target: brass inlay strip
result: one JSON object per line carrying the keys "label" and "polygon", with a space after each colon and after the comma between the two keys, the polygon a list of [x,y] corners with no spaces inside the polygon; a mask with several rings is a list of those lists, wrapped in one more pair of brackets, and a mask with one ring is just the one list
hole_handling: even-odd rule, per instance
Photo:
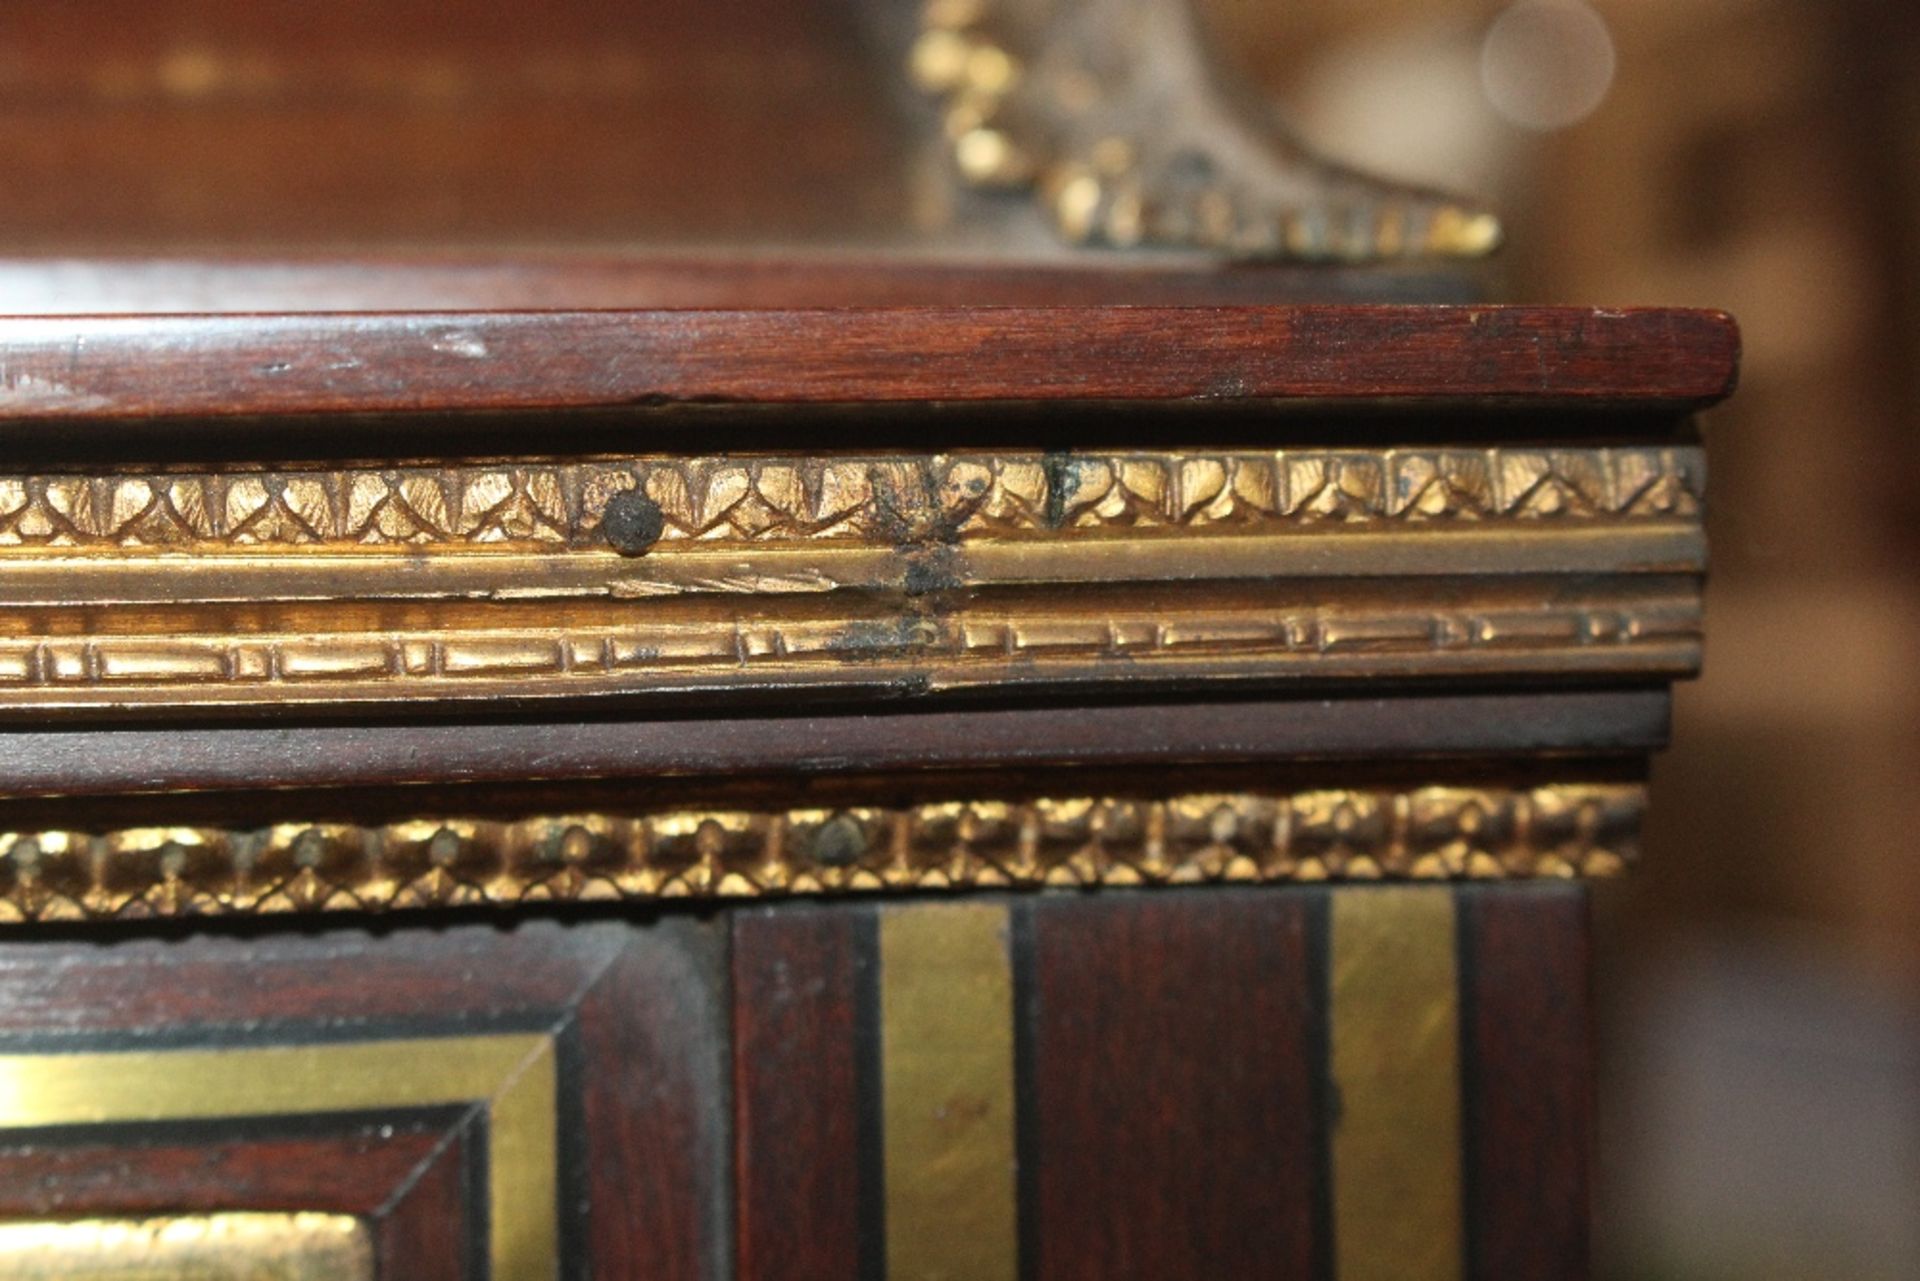
{"label": "brass inlay strip", "polygon": [[484,1102],[489,1106],[488,1195],[492,1275],[522,1281],[553,1281],[558,1267],[556,1077],[553,1041],[543,1033],[258,1047],[0,1056],[0,1128],[278,1115]]}
{"label": "brass inlay strip", "polygon": [[[633,559],[608,552],[413,550],[350,553],[308,548],[239,550],[195,555],[139,553],[84,554],[69,548],[0,554],[0,605],[22,607],[363,600],[545,601],[596,597],[629,600],[698,596],[771,596],[902,587],[915,545],[900,548],[800,543],[769,547],[688,546]],[[973,589],[1020,584],[1299,579],[1645,572],[1699,573],[1705,563],[1704,535],[1697,520],[1663,518],[1560,523],[1308,527],[1275,533],[1226,525],[1170,535],[1118,534],[1058,542],[1027,538],[942,547],[940,585]]]}
{"label": "brass inlay strip", "polygon": [[372,1243],[363,1224],[351,1216],[319,1213],[265,1213],[248,1212],[135,1219],[102,1219],[0,1223],[0,1275],[15,1281],[375,1281]]}
{"label": "brass inlay strip", "polygon": [[1463,1267],[1460,1083],[1454,894],[1445,887],[1358,887],[1334,891],[1331,910],[1330,1001],[1331,1072],[1337,1101],[1331,1144],[1336,1271],[1339,1281],[1459,1281]]}
{"label": "brass inlay strip", "polygon": [[12,714],[88,708],[293,706],[513,697],[534,700],[607,696],[655,697],[771,688],[942,691],[1123,682],[1556,676],[1671,678],[1693,673],[1700,663],[1698,603],[1677,597],[1502,610],[1438,609],[1402,604],[1367,612],[1232,610],[1194,615],[1139,609],[1122,614],[1048,617],[964,611],[948,618],[909,614],[792,623],[741,618],[706,624],[530,631],[496,629],[260,636],[197,634],[69,638],[0,643],[0,709]]}
{"label": "brass inlay strip", "polygon": [[891,1281],[1013,1281],[1018,1272],[1012,981],[1006,907],[987,904],[938,904],[886,909],[880,916],[880,1013],[887,1273]]}
{"label": "brass inlay strip", "polygon": [[1455,787],[1317,789],[1286,793],[1193,793],[1169,797],[1087,796],[1016,800],[949,798],[892,807],[555,813],[502,819],[437,814],[381,824],[293,820],[265,827],[158,826],[91,832],[70,829],[8,830],[0,809],[0,922],[384,910],[553,901],[837,894],[885,891],[1351,880],[1610,876],[1635,858],[1647,793],[1641,784],[1565,782],[1529,788]]}

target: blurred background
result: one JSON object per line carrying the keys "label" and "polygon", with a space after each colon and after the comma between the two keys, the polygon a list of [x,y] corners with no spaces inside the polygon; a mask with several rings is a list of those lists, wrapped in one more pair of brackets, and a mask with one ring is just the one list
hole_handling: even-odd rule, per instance
{"label": "blurred background", "polygon": [[[1601,892],[1601,1270],[1607,1278],[1920,1278],[1920,866],[1913,857],[1920,761],[1920,449],[1920,6],[1899,0],[1198,0],[1218,48],[1324,150],[1384,172],[1490,197],[1510,229],[1493,292],[1507,300],[1718,306],[1738,315],[1747,339],[1743,390],[1706,423],[1714,476],[1707,674],[1679,695],[1675,745],[1657,768],[1653,831],[1639,872]],[[61,265],[93,255],[547,254],[845,252],[962,257],[989,249],[1033,259],[1066,255],[1032,225],[958,202],[868,18],[851,0],[365,0],[9,0],[0,13],[0,253],[0,269],[0,312],[94,303],[124,288],[145,305],[206,300],[122,268]]]}
{"label": "blurred background", "polygon": [[1656,766],[1652,821],[1642,866],[1600,894],[1600,1274],[1615,1278],[1920,1278],[1920,602],[1920,5],[1898,0],[1612,0],[1537,6],[1446,0],[1210,0],[1229,38],[1317,142],[1377,168],[1494,196],[1510,229],[1503,294],[1532,301],[1717,306],[1738,316],[1746,342],[1741,391],[1707,417],[1712,555],[1705,676],[1678,692],[1674,745]]}

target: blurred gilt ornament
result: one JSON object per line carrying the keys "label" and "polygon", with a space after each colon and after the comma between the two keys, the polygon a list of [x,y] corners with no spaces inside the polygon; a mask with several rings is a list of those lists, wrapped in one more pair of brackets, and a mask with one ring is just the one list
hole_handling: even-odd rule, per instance
{"label": "blurred gilt ornament", "polygon": [[1350,263],[1485,256],[1501,243],[1501,227],[1492,213],[1444,194],[1385,181],[1319,158],[1300,142],[1257,94],[1236,88],[1209,55],[1191,0],[925,0],[908,61],[914,83],[939,102],[943,132],[960,178],[975,189],[1032,191],[1058,234],[1074,244],[1202,249],[1235,258]]}

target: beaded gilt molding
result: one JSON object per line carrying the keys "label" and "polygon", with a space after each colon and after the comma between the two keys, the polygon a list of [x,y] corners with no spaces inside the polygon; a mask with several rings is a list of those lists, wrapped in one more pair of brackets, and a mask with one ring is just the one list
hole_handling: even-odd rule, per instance
{"label": "beaded gilt molding", "polygon": [[283,547],[607,547],[603,520],[609,501],[621,493],[642,493],[661,513],[657,542],[830,540],[893,544],[903,541],[1260,523],[1343,524],[1388,521],[1685,517],[1698,514],[1703,476],[1700,451],[1691,447],[1497,448],[1465,449],[1303,450],[1179,453],[1030,453],[721,459],[658,457],[423,466],[0,476],[0,547],[249,550]]}
{"label": "beaded gilt molding", "polygon": [[845,894],[888,891],[1413,879],[1612,876],[1636,857],[1646,792],[1639,784],[1565,783],[1528,788],[1451,787],[1188,794],[1165,798],[1087,797],[1017,801],[960,800],[896,807],[554,814],[509,819],[425,817],[378,825],[288,822],[260,828],[166,827],[93,832],[70,830],[0,833],[0,921],[37,921],[388,910],[556,902]]}
{"label": "beaded gilt molding", "polygon": [[1535,677],[1560,673],[1662,679],[1690,673],[1699,662],[1702,462],[1697,447],[1654,446],[1142,451],[541,459],[406,466],[0,475],[0,702],[16,710],[263,707],[450,699],[646,697],[681,693],[830,688],[858,696],[979,687],[1314,678]]}

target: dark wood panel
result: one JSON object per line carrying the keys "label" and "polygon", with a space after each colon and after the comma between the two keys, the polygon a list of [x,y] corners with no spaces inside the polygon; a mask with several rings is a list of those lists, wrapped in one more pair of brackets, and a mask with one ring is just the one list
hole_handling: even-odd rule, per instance
{"label": "dark wood panel", "polygon": [[487,725],[340,725],[111,728],[89,731],[0,730],[0,790],[13,797],[236,789],[504,782],[796,770],[817,771],[1157,763],[1222,764],[1289,758],[1401,759],[1426,756],[1646,752],[1666,743],[1670,697],[1663,689],[1559,693],[1276,700],[1128,706],[1056,707],[636,721],[523,722]]}
{"label": "dark wood panel", "polygon": [[1578,1281],[1588,1276],[1592,1093],[1589,927],[1586,891],[1580,886],[1480,887],[1462,892],[1463,958],[1469,1275],[1477,1281]]}
{"label": "dark wood panel", "polygon": [[316,1210],[364,1216],[372,1215],[447,1148],[460,1146],[445,1117],[429,1122],[402,1118],[354,1119],[343,1125],[323,1117],[321,1126],[302,1126],[306,1133],[276,1134],[272,1123],[254,1125],[249,1134],[235,1134],[231,1124],[117,1126],[110,1141],[93,1126],[24,1136],[17,1132],[0,1134],[0,1216],[12,1218],[114,1216],[207,1212],[225,1209]]}
{"label": "dark wood panel", "polygon": [[878,1082],[861,1080],[858,1006],[863,931],[871,931],[871,913],[857,909],[797,907],[740,912],[733,917],[734,1047],[738,1269],[744,1279],[783,1278],[789,1281],[846,1281],[871,1274],[875,1242],[863,1233],[863,1184],[881,1173],[862,1166],[862,1090],[877,1090]]}
{"label": "dark wood panel", "polygon": [[1324,1276],[1329,1249],[1321,1101],[1325,1076],[1323,896],[1315,892],[1236,892],[1047,898],[1016,907],[1017,931],[1031,971],[1022,996],[1027,1079],[1022,1121],[1023,1241],[1031,1276],[1047,1281],[1069,1278],[1307,1278]]}
{"label": "dark wood panel", "polygon": [[204,1041],[223,1029],[247,1032],[318,1025],[337,1035],[388,1030],[428,1021],[450,1028],[554,1017],[571,1008],[618,954],[626,931],[609,925],[570,930],[545,921],[506,932],[483,927],[375,932],[347,929],[249,939],[243,936],[127,937],[94,943],[12,940],[0,944],[0,1031],[47,1041],[131,1033]]}
{"label": "dark wood panel", "polygon": [[562,1120],[577,1125],[586,1151],[586,1192],[591,1199],[586,1274],[605,1281],[662,1281],[726,1275],[732,1244],[727,1240],[731,1125],[726,1094],[728,1067],[724,923],[665,917],[629,934],[628,941],[580,1002],[576,1016],[583,1078],[578,1115]]}
{"label": "dark wood panel", "polygon": [[1303,306],[1261,308],[896,308],[783,311],[536,312],[0,319],[8,375],[0,391],[0,416],[41,421],[176,415],[206,416],[592,408],[672,405],[1103,401],[1225,406],[1276,400],[1367,402],[1388,398],[1467,403],[1679,408],[1709,403],[1732,392],[1739,341],[1731,318],[1713,312],[1526,307]]}
{"label": "dark wood panel", "polygon": [[419,1281],[465,1281],[479,1275],[482,1260],[473,1221],[481,1193],[476,1175],[476,1142],[469,1123],[450,1135],[434,1157],[414,1172],[411,1181],[399,1187],[388,1202],[375,1211],[371,1224],[382,1277]]}
{"label": "dark wood panel", "polygon": [[457,1281],[468,1275],[469,1199],[467,1118],[387,1116],[376,1120],[322,1116],[307,1119],[293,1134],[286,1119],[114,1127],[111,1139],[92,1126],[26,1136],[15,1132],[0,1142],[0,1216],[15,1218],[137,1217],[234,1211],[331,1212],[367,1219],[382,1275],[417,1281]]}
{"label": "dark wood panel", "polygon": [[[532,1033],[551,1037],[557,1064],[556,1169],[562,1275],[673,1281],[722,1276],[731,1245],[726,1232],[728,1146],[725,967],[719,927],[687,917],[640,922],[527,920],[509,928],[458,924],[376,932],[353,929],[264,936],[254,933],[130,936],[90,944],[47,939],[0,942],[0,1027],[10,1052],[81,1049],[107,1055],[169,1048],[310,1046],[320,1055],[341,1042]],[[442,1226],[394,1222],[393,1248],[459,1252],[454,1220],[435,1210]],[[441,1171],[410,1194],[429,1198],[470,1183],[472,1175]]]}

